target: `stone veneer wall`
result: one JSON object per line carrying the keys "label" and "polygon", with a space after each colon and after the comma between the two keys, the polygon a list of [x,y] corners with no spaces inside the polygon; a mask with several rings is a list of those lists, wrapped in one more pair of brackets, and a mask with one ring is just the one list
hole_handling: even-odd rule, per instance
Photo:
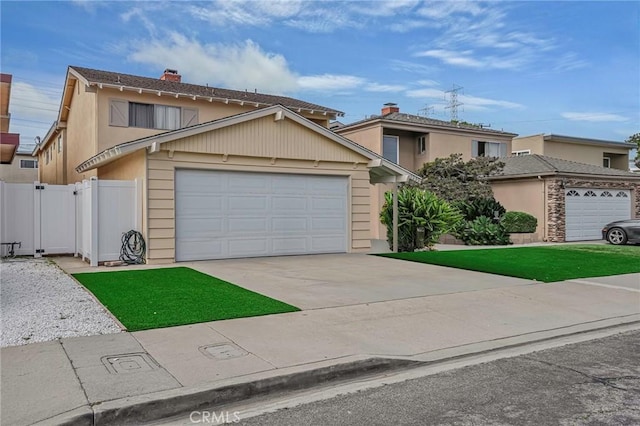
{"label": "stone veneer wall", "polygon": [[621,181],[593,178],[589,179],[565,178],[560,177],[556,178],[547,179],[547,189],[548,193],[547,204],[547,241],[552,242],[565,242],[565,188],[585,188],[630,190],[636,218],[640,218],[640,181]]}

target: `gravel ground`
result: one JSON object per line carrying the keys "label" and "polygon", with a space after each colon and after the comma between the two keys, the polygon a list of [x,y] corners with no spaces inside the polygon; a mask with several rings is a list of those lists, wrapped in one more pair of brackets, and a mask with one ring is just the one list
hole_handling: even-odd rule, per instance
{"label": "gravel ground", "polygon": [[0,262],[0,347],[13,346],[46,341],[69,337],[114,333],[121,332],[120,327],[104,309],[89,293],[53,263],[45,259],[13,259]]}

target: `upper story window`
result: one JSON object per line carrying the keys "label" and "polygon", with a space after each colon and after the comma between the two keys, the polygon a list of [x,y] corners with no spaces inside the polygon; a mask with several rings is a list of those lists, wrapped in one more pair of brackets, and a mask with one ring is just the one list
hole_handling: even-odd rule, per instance
{"label": "upper story window", "polygon": [[395,163],[399,163],[399,136],[383,135],[383,158],[384,158]]}
{"label": "upper story window", "polygon": [[23,169],[34,169],[38,167],[38,163],[37,160],[29,160],[21,159],[20,162],[20,168]]}
{"label": "upper story window", "polygon": [[424,136],[419,136],[417,139],[417,154],[420,155],[424,154],[426,151],[426,135],[422,135]]}
{"label": "upper story window", "polygon": [[162,105],[146,104],[129,102],[129,126],[154,129],[173,130],[180,128],[181,108]]}
{"label": "upper story window", "polygon": [[514,151],[513,150],[512,155],[516,156],[520,156],[529,155],[531,154],[531,150],[527,149],[528,150],[522,150]]}
{"label": "upper story window", "polygon": [[472,141],[472,156],[475,157],[506,157],[507,149],[507,144],[498,142],[476,141]]}
{"label": "upper story window", "polygon": [[62,150],[62,135],[59,135],[57,141],[57,150],[59,154]]}
{"label": "upper story window", "polygon": [[109,125],[120,127],[132,127],[165,130],[173,130],[198,124],[198,110],[194,108],[178,107],[174,106],[140,103],[117,99],[110,99],[109,112]]}
{"label": "upper story window", "polygon": [[608,168],[612,167],[611,166],[611,158],[609,157],[603,157],[603,167]]}

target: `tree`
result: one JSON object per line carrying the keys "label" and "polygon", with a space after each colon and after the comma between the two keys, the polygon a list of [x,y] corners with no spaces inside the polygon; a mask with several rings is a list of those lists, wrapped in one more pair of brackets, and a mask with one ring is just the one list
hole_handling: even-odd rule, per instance
{"label": "tree", "polygon": [[461,154],[457,153],[445,158],[439,158],[432,162],[426,163],[416,172],[423,178],[418,187],[431,192],[448,202],[473,200],[481,198],[492,198],[493,194],[490,184],[483,178],[500,174],[504,167],[504,163],[496,159],[487,157],[480,157],[464,162]]}
{"label": "tree", "polygon": [[640,133],[635,133],[627,138],[624,142],[634,144],[637,146],[637,150],[635,159],[635,163],[637,167],[640,167]]}

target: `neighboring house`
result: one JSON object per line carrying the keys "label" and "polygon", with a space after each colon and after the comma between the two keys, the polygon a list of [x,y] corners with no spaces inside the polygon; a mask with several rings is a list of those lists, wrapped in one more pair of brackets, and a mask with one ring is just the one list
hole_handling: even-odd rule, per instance
{"label": "neighboring house", "polygon": [[[426,117],[402,113],[396,104],[389,103],[384,105],[379,115],[334,129],[336,133],[348,138],[409,170],[417,170],[425,163],[460,152],[465,160],[480,156],[506,157],[511,151],[511,141],[516,134],[468,125],[432,119]],[[390,185],[371,188],[372,238],[386,240],[386,228],[380,223],[379,214],[384,203],[384,192],[390,190]]]}
{"label": "neighboring house", "polygon": [[69,66],[57,120],[33,153],[39,160],[40,180],[45,183],[58,184],[74,183],[97,175],[97,170],[91,170],[78,173],[75,168],[88,158],[121,143],[258,109],[280,104],[324,127],[328,127],[330,121],[344,114],[339,111],[292,98],[258,93],[254,91],[237,91],[184,83],[176,70],[167,69],[159,79]]}
{"label": "neighboring house", "polygon": [[419,177],[353,142],[330,131],[322,121],[315,122],[279,104],[167,132],[117,144],[87,158],[74,170],[79,176],[96,175],[101,179],[128,180],[137,179],[143,182],[142,230],[147,243],[147,261],[151,263],[259,256],[369,251],[371,242],[370,223],[370,185],[382,182],[402,182]]}
{"label": "neighboring house", "polygon": [[0,180],[9,183],[32,183],[38,180],[38,167],[37,160],[29,153],[17,152],[11,164],[6,164],[0,165]]}
{"label": "neighboring house", "polygon": [[601,228],[610,221],[640,217],[640,175],[623,170],[561,159],[535,154],[504,158],[505,166],[502,175],[489,178],[495,197],[509,211],[523,211],[535,216],[538,221],[538,234],[543,241],[558,242],[602,239]]}
{"label": "neighboring house", "polygon": [[629,153],[631,149],[636,148],[635,144],[619,142],[567,136],[552,134],[539,134],[530,136],[513,138],[511,154],[516,155],[536,154],[593,165],[622,170],[629,170]]}
{"label": "neighboring house", "polygon": [[20,136],[19,134],[9,133],[10,123],[10,114],[9,109],[12,75],[8,74],[0,74],[0,168],[2,168],[6,165],[11,165],[19,146]]}

